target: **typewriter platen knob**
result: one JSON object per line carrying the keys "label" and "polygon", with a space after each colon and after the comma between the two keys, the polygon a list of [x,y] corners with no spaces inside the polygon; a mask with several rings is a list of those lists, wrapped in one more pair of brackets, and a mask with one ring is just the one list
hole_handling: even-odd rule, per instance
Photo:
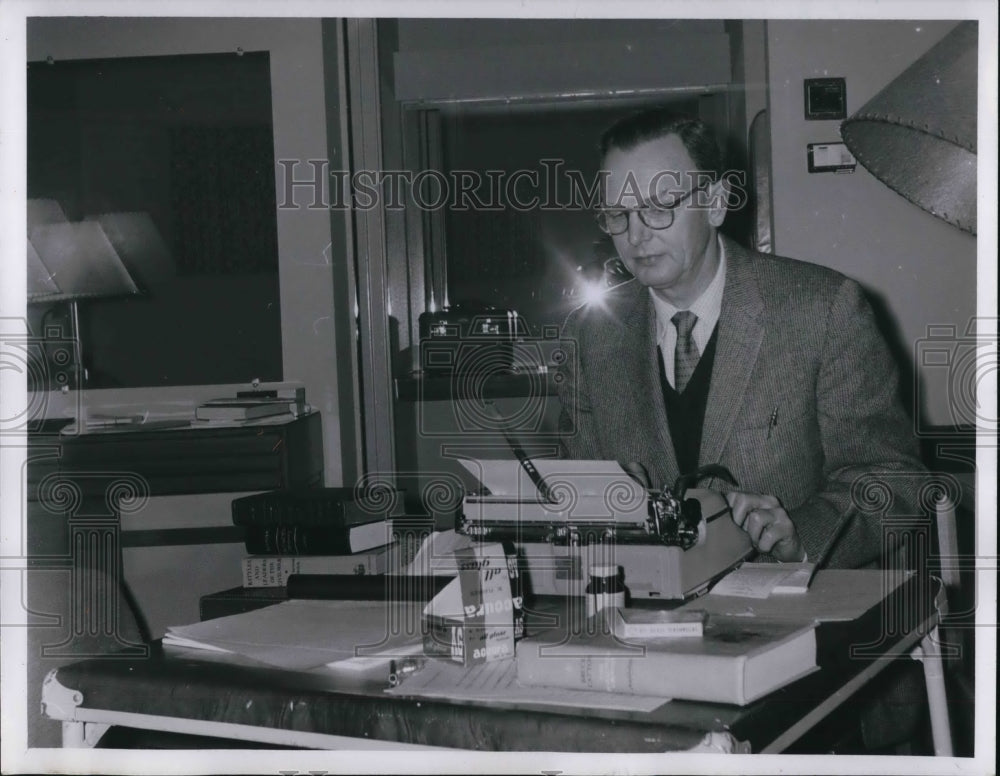
{"label": "typewriter platen knob", "polygon": [[668,488],[652,495],[649,500],[649,532],[658,537],[659,541],[668,546],[678,546],[684,549],[688,549],[703,540],[706,534],[700,500],[696,498],[686,498],[682,501]]}

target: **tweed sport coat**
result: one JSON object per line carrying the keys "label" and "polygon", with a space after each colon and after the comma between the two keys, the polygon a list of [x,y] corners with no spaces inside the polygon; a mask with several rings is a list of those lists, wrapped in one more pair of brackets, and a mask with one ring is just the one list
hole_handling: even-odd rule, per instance
{"label": "tweed sport coat", "polygon": [[[810,557],[816,558],[842,514],[856,513],[830,559],[830,566],[853,567],[883,563],[897,542],[892,531],[883,529],[885,515],[924,515],[918,502],[926,473],[918,457],[913,428],[898,399],[896,367],[858,284],[833,270],[803,262],[749,251],[724,237],[727,269],[710,390],[704,420],[699,464],[722,463],[734,474],[740,490],[775,495],[789,514]],[[656,318],[648,290],[634,279],[609,291],[602,303],[577,308],[567,317],[562,336],[568,358],[560,373],[562,455],[572,459],[603,459],[642,463],[650,474],[652,487],[672,485],[679,473],[662,395],[656,351]],[[734,488],[715,478],[702,484],[724,492]]]}

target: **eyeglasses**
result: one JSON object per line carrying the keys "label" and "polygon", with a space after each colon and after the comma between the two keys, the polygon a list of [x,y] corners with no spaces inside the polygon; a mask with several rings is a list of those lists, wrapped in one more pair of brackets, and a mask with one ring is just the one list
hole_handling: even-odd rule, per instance
{"label": "eyeglasses", "polygon": [[628,230],[629,220],[629,214],[633,212],[637,213],[641,222],[647,227],[656,230],[668,229],[673,223],[675,210],[703,186],[697,186],[667,206],[649,205],[643,207],[631,209],[621,208],[603,208],[597,211],[596,218],[598,226],[603,232],[612,236],[622,234]]}

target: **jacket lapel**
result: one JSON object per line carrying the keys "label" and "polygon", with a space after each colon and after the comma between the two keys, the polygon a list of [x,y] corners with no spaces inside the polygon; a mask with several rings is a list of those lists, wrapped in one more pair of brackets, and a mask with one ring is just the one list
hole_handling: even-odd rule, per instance
{"label": "jacket lapel", "polygon": [[627,342],[635,343],[632,353],[636,363],[625,373],[640,376],[633,384],[634,400],[640,411],[640,428],[635,431],[647,437],[646,447],[656,458],[646,461],[651,479],[650,486],[655,489],[665,485],[672,485],[679,473],[675,450],[669,428],[663,398],[659,363],[657,355],[657,341],[656,318],[648,290],[642,287],[642,293],[637,298],[625,321],[630,330],[627,334]]}
{"label": "jacket lapel", "polygon": [[757,360],[764,332],[763,314],[764,306],[752,264],[753,256],[736,243],[724,238],[727,266],[726,280],[718,327],[716,351],[703,427],[700,460],[701,464],[718,462],[731,433],[737,413],[742,403]]}

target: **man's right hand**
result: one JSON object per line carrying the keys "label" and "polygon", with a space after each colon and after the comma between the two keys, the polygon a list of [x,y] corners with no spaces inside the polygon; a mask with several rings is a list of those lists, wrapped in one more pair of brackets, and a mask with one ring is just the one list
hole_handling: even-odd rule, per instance
{"label": "man's right hand", "polygon": [[734,522],[747,532],[754,546],[759,552],[768,553],[780,562],[801,562],[806,560],[806,554],[794,524],[777,498],[771,495],[734,491],[724,495],[731,509]]}

